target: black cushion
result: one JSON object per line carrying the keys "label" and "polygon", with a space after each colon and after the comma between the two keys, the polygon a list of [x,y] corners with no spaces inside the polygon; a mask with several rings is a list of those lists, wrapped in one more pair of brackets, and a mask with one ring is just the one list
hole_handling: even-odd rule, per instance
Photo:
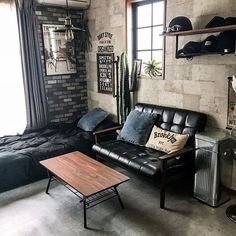
{"label": "black cushion", "polygon": [[95,130],[96,126],[98,125],[108,117],[109,113],[100,108],[94,108],[83,116],[79,121],[77,126],[85,131],[91,131],[91,132]]}

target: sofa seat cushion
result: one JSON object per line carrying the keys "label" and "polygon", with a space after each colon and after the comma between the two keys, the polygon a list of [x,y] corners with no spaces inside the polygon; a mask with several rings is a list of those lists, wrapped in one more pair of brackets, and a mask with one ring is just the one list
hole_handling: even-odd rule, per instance
{"label": "sofa seat cushion", "polygon": [[[100,156],[109,161],[111,161],[133,170],[138,173],[148,177],[155,178],[160,178],[160,162],[159,157],[164,155],[166,153],[149,148],[136,145],[126,142],[119,140],[113,140],[111,141],[105,142],[93,145],[93,149],[99,157]],[[179,167],[183,165],[180,161],[176,159],[168,160],[168,169],[174,169]]]}

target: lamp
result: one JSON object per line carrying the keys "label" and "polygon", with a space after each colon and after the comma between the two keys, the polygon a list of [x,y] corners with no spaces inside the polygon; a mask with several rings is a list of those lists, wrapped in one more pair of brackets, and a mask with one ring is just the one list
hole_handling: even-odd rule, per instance
{"label": "lamp", "polygon": [[68,0],[66,0],[67,15],[64,22],[64,27],[54,30],[54,32],[64,32],[65,34],[65,39],[68,41],[72,41],[74,38],[74,31],[85,31],[84,29],[78,28],[73,26],[71,21],[71,17],[69,15],[69,11]]}

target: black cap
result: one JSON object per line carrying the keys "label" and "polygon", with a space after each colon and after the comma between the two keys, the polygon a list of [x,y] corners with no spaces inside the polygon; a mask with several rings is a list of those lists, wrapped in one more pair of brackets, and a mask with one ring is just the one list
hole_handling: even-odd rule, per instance
{"label": "black cap", "polygon": [[204,27],[207,28],[212,28],[222,26],[224,23],[224,18],[219,16],[214,16],[212,20]]}
{"label": "black cap", "polygon": [[197,42],[191,41],[187,43],[186,43],[183,48],[178,51],[178,55],[184,55],[194,53],[198,53],[200,52],[202,47],[202,43],[201,42]]}
{"label": "black cap", "polygon": [[202,45],[201,52],[215,52],[217,51],[218,37],[213,35],[209,36],[202,42]]}
{"label": "black cap", "polygon": [[169,24],[169,27],[167,29],[168,32],[183,31],[192,30],[192,26],[191,22],[187,17],[183,16],[180,16],[173,18]]}
{"label": "black cap", "polygon": [[231,25],[235,25],[236,23],[236,17],[229,17],[225,18],[225,19],[223,23],[223,26]]}
{"label": "black cap", "polygon": [[234,52],[235,50],[235,36],[234,32],[230,30],[231,31],[225,31],[219,34],[218,38],[217,51],[223,54],[230,53]]}

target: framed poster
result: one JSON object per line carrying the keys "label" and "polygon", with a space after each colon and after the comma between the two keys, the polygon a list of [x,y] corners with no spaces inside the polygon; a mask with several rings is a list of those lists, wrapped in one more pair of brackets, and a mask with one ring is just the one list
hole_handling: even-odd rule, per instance
{"label": "framed poster", "polygon": [[97,67],[98,85],[98,92],[100,93],[104,93],[111,94],[113,91],[113,86],[114,68],[114,53],[97,53]]}
{"label": "framed poster", "polygon": [[69,41],[71,42],[65,40],[65,34],[60,32],[54,32],[54,30],[63,27],[63,25],[43,24],[42,25],[43,37],[44,49],[45,63],[45,67],[46,75],[56,75],[69,74],[73,74],[77,72],[76,67],[76,62],[75,49],[73,41]]}
{"label": "framed poster", "polygon": [[232,84],[232,77],[229,77],[228,80],[228,104],[227,121],[227,128],[232,129],[233,126],[236,126],[236,93],[233,89]]}

